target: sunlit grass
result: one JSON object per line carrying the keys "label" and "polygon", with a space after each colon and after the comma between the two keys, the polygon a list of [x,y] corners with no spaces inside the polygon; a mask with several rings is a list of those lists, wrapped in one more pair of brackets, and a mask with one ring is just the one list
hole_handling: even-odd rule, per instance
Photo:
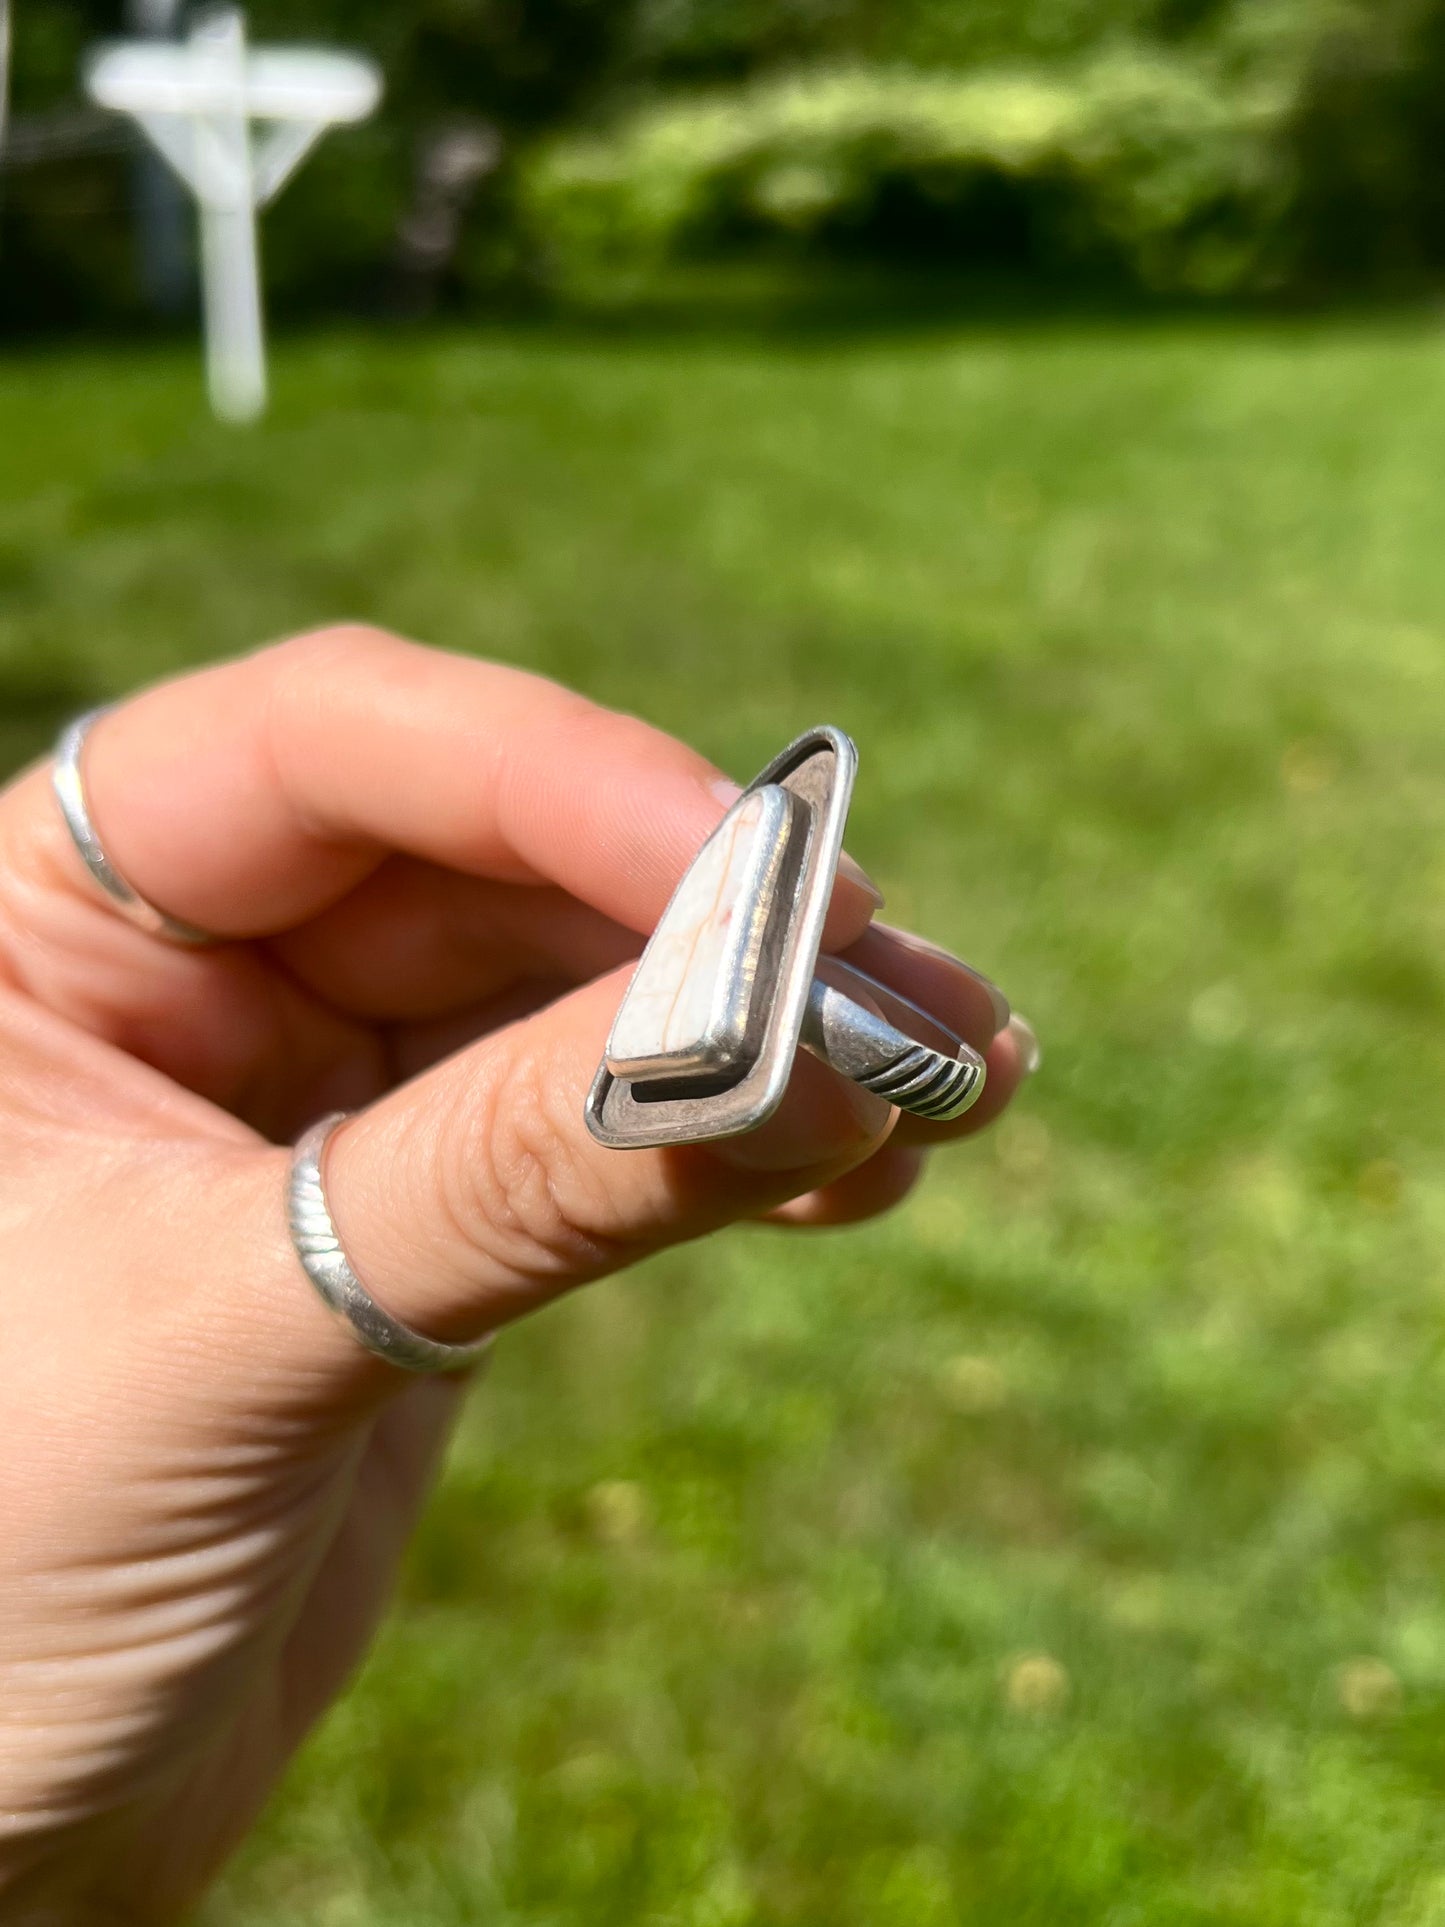
{"label": "sunlit grass", "polygon": [[940,1924],[1445,1922],[1445,1126],[1445,349],[1428,323],[953,329],[803,336],[486,335],[297,343],[278,355],[275,414],[253,434],[208,426],[188,357],[37,358],[0,367],[0,686],[12,759],[86,696],[343,613],[538,666],[691,736],[741,778],[808,722],[848,727],[863,753],[850,845],[890,893],[890,913],[956,945],[1004,982],[1044,1035],[1046,1071],[1001,1131],[937,1169],[918,1201],[875,1230],[799,1242],[743,1233],[591,1292],[508,1337],[410,1563],[402,1605],[358,1686],[311,1744],[209,1916],[221,1927],[300,1923],[920,1927]]}

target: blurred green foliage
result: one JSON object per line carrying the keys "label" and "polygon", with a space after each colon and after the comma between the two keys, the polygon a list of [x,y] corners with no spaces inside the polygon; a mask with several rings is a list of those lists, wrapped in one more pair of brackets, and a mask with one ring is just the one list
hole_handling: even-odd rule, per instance
{"label": "blurred green foliage", "polygon": [[1312,293],[1418,285],[1445,268],[1445,7],[1436,0],[1122,0],[1002,7],[919,3],[875,15],[858,7],[796,36],[793,62],[756,62],[724,88],[665,93],[545,145],[528,170],[522,203],[546,258],[562,282],[591,288],[607,277],[645,274],[660,257],[761,240],[1018,272],[1029,277],[1194,294]]}
{"label": "blurred green foliage", "polygon": [[1279,93],[1164,58],[1132,52],[1102,57],[1079,74],[982,71],[953,75],[866,68],[760,81],[711,96],[674,100],[633,117],[609,136],[573,138],[544,147],[524,175],[522,207],[529,228],[546,244],[554,275],[581,293],[619,285],[680,253],[782,236],[792,244],[1046,272],[1057,278],[1127,279],[1148,289],[1213,293],[1256,284],[1271,272],[1286,201],[1273,151],[1282,114]]}
{"label": "blurred green foliage", "polygon": [[342,613],[534,666],[684,733],[743,779],[796,730],[824,718],[855,732],[863,760],[849,843],[907,922],[992,970],[1040,1026],[1046,1067],[1000,1130],[938,1164],[919,1198],[879,1226],[807,1239],[745,1229],[586,1292],[505,1337],[408,1565],[401,1605],[363,1677],[313,1742],[206,1918],[218,1927],[953,1927],[1438,1927],[1445,1914],[1445,1353],[1445,675],[1444,366],[1437,320],[851,329],[839,303],[831,327],[654,335],[555,329],[281,343],[271,417],[239,436],[206,420],[194,350],[8,358],[0,368],[0,680],[7,761],[39,748],[58,714],[146,679]]}
{"label": "blurred green foliage", "polygon": [[[419,144],[461,116],[503,132],[507,161],[473,204],[446,285],[453,300],[552,296],[647,274],[659,259],[769,242],[792,251],[828,249],[1195,295],[1417,286],[1445,262],[1445,0],[684,0],[421,0],[419,5],[259,0],[250,13],[257,36],[316,37],[366,46],[386,67],[388,100],[378,121],[332,139],[267,220],[271,296],[282,305],[385,306],[397,236],[412,197]],[[1,222],[0,326],[135,313],[125,167],[116,157],[88,157],[10,172]],[[117,25],[103,0],[27,0],[17,10],[15,100],[23,115],[73,94],[83,47]]]}

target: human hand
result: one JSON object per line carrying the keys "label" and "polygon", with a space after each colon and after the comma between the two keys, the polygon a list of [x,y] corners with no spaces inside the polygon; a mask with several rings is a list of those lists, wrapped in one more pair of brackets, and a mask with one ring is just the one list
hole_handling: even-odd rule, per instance
{"label": "human hand", "polygon": [[328,1192],[350,1260],[381,1305],[431,1336],[466,1341],[660,1247],[751,1217],[795,1227],[866,1219],[904,1196],[928,1151],[996,1117],[1021,1076],[1023,1045],[993,987],[930,947],[874,924],[867,881],[840,874],[824,943],[932,1011],[988,1056],[981,1102],[950,1126],[905,1118],[801,1053],[785,1103],[755,1134],[706,1148],[612,1153],[589,1138],[582,1105],[632,958],[726,803],[717,771],[680,743],[537,678],[355,629],[326,631],[143,692],[97,724],[87,750],[87,796],[108,853],[146,900],[226,941],[194,950],[146,934],[121,918],[82,867],[40,766],[0,793],[0,1698],[0,1913],[19,1923],[174,1919],[247,1829],[287,1758],[366,1648],[458,1405],[456,1381],[410,1378],[366,1353],[310,1290],[285,1233],[286,1142],[321,1111],[356,1110],[328,1154]]}

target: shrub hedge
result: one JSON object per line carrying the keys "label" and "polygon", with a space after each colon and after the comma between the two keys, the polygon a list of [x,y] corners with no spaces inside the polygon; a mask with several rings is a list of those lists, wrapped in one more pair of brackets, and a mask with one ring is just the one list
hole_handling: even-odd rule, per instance
{"label": "shrub hedge", "polygon": [[649,106],[604,133],[567,136],[539,148],[523,172],[520,211],[559,281],[578,288],[650,267],[666,256],[753,237],[926,253],[937,258],[1062,271],[1118,270],[1149,289],[1209,293],[1260,283],[1279,270],[1279,228],[1289,202],[1276,152],[1286,103],[1278,87],[1229,85],[1203,68],[1156,55],[1108,54],[1072,72],[1011,70],[952,75],[863,68],[760,80],[727,90]]}

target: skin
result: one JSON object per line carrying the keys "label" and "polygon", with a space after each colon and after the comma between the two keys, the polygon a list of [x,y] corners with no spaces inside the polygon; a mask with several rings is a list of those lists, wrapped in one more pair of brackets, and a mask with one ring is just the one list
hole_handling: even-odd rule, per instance
{"label": "skin", "polygon": [[370,1357],[320,1305],[291,1254],[282,1215],[288,1141],[322,1110],[355,1110],[328,1155],[328,1195],[353,1265],[383,1305],[434,1337],[469,1340],[661,1247],[752,1218],[790,1230],[871,1218],[907,1194],[928,1152],[990,1122],[1020,1080],[1022,1049],[999,994],[955,959],[871,921],[877,897],[856,870],[839,876],[825,944],[929,1008],[988,1055],[988,1088],[976,1109],[949,1127],[905,1119],[803,1055],[779,1114],[754,1134],[711,1149],[609,1153],[586,1134],[582,1103],[631,965],[686,865],[725,810],[718,772],[681,743],[537,678],[355,628],[315,633],[141,693],[96,726],[86,750],[89,806],[109,854],[147,900],[227,941],[185,950],[128,925],[83,870],[39,766],[0,793],[0,1792],[0,1914],[20,1924],[172,1920],[203,1890],[369,1642],[466,1386],[453,1379],[413,1379]]}

